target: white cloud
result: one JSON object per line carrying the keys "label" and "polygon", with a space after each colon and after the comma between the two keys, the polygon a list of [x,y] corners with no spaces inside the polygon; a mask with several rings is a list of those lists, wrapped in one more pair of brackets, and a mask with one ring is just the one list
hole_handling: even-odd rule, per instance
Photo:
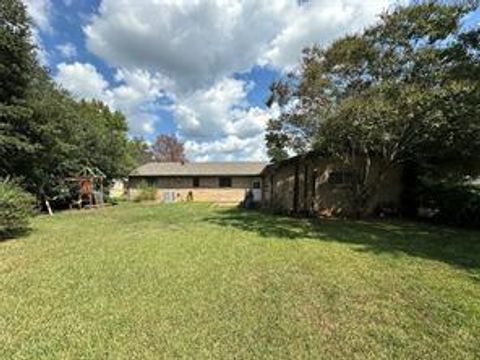
{"label": "white cloud", "polygon": [[[171,109],[179,127],[179,134],[185,141],[186,152],[189,158],[196,161],[219,160],[265,160],[264,130],[268,118],[278,115],[278,108],[264,109],[256,107],[249,107],[246,98],[250,85],[244,81],[228,78],[224,78],[211,87],[179,96]],[[114,84],[110,84],[97,70],[92,64],[75,62],[70,64],[64,63],[58,64],[55,80],[76,97],[90,99],[96,98],[103,101],[114,109],[121,110],[127,117],[131,133],[135,135],[147,135],[153,133],[155,124],[162,120],[156,115],[157,100],[167,96],[161,89],[169,87],[168,81],[159,75],[153,77],[149,72],[142,70],[130,71],[123,69],[117,71]]]}
{"label": "white cloud", "polygon": [[111,66],[121,68],[117,75],[121,84],[107,89],[108,99],[114,107],[124,110],[131,118],[130,122],[136,131],[150,131],[155,121],[155,99],[166,94],[175,102],[171,108],[181,137],[185,140],[188,153],[193,159],[222,158],[264,158],[264,128],[271,111],[248,105],[247,97],[251,84],[233,78],[233,74],[250,70],[255,65],[271,66],[281,71],[293,69],[301,53],[301,49],[314,43],[325,45],[343,34],[354,32],[375,21],[376,15],[389,6],[390,0],[313,0],[306,2],[295,0],[210,0],[206,1],[176,0],[103,0],[99,8],[84,28],[87,48]]}
{"label": "white cloud", "polygon": [[34,23],[40,30],[45,31],[51,31],[52,29],[50,22],[51,11],[52,5],[50,0],[24,0],[25,6],[26,4],[28,14],[32,19]]}
{"label": "white cloud", "polygon": [[71,64],[62,63],[57,66],[57,74],[54,79],[75,96],[79,98],[85,98],[89,99],[96,98],[105,100],[108,83],[93,65],[76,62]]}
{"label": "white cloud", "polygon": [[312,0],[301,5],[295,0],[247,0],[243,1],[233,0],[202,1],[180,0],[103,0],[98,13],[84,29],[89,49],[112,65],[124,67],[138,67],[158,71],[173,79],[181,90],[203,87],[234,73],[247,70],[257,63],[273,65],[280,68],[290,67],[296,62],[302,48],[313,43],[325,44],[337,37],[348,32],[357,31],[374,20],[377,14],[388,7],[390,0]]}
{"label": "white cloud", "polygon": [[27,13],[33,21],[32,34],[32,42],[37,46],[36,53],[37,59],[41,65],[48,66],[49,64],[50,56],[43,43],[40,34],[41,31],[46,32],[52,32],[52,27],[50,22],[51,18],[51,8],[52,8],[50,0],[23,0],[26,7]]}
{"label": "white cloud", "polygon": [[387,9],[391,2],[387,0],[346,0],[340,1],[318,0],[306,3],[302,6],[295,9],[289,16],[290,20],[287,25],[275,38],[270,44],[270,48],[262,58],[260,62],[272,64],[278,68],[289,69],[297,63],[300,57],[301,51],[304,47],[316,44],[324,46],[342,35],[358,31],[375,21],[379,13]]}
{"label": "white cloud", "polygon": [[257,134],[256,136],[243,139],[233,135],[228,136],[217,140],[200,142],[189,140],[185,142],[185,146],[187,157],[194,161],[213,161],[218,160],[231,161],[235,160],[240,161],[263,161],[267,160],[266,155],[265,142],[262,134]]}
{"label": "white cloud", "polygon": [[155,69],[174,79],[178,87],[183,90],[205,86],[235,72],[248,70],[267,49],[270,42],[284,25],[286,19],[281,14],[295,7],[294,2],[288,1],[268,1],[247,0],[242,2],[229,0],[215,1],[168,0],[164,1],[146,0],[104,0],[101,5],[98,14],[93,16],[91,23],[84,28],[88,48],[114,66],[131,67],[141,67],[145,69]]}
{"label": "white cloud", "polygon": [[[190,94],[179,96],[173,108],[176,119],[180,130],[185,136],[195,138],[216,138],[228,134],[230,128],[235,120],[233,106],[245,107],[247,104],[245,100],[246,94],[246,84],[242,81],[230,78],[226,78],[214,84],[211,88],[200,89]],[[245,110],[236,110],[237,115],[241,115]]]}
{"label": "white cloud", "polygon": [[62,57],[69,59],[75,57],[77,54],[77,50],[74,44],[67,42],[68,43],[61,44],[56,46],[56,48],[60,53]]}
{"label": "white cloud", "polygon": [[114,108],[122,111],[126,116],[129,122],[131,133],[137,135],[153,134],[155,124],[160,122],[161,118],[157,115],[157,111],[161,106],[157,104],[158,100],[167,97],[166,93],[161,89],[168,88],[169,83],[165,78],[158,74],[152,74],[143,70],[136,70],[132,71],[121,69],[116,72],[115,79],[118,84],[110,87],[106,101],[109,104]]}
{"label": "white cloud", "polygon": [[36,57],[40,64],[44,66],[48,66],[50,61],[50,55],[48,51],[46,49],[42,41],[38,28],[34,27],[32,29],[32,42],[36,45],[36,49],[35,51]]}
{"label": "white cloud", "polygon": [[92,64],[75,62],[70,64],[62,63],[57,66],[57,72],[55,76],[56,81],[78,98],[95,99],[101,100],[107,104],[113,109],[122,111],[126,116],[129,123],[130,131],[133,135],[145,135],[153,132],[155,123],[161,120],[155,113],[155,102],[166,95],[160,89],[166,86],[166,84],[161,77],[152,76],[149,72],[138,70],[134,71],[122,70],[118,70],[115,76],[116,84],[110,84],[97,70]]}
{"label": "white cloud", "polygon": [[220,159],[231,160],[261,160],[265,159],[264,133],[266,124],[269,118],[278,115],[278,108],[266,109],[248,106],[247,95],[250,88],[249,84],[243,81],[230,78],[225,78],[215,83],[212,87],[195,91],[194,93],[177,97],[173,110],[180,134],[187,140],[185,146],[189,157],[195,160],[216,160]]}

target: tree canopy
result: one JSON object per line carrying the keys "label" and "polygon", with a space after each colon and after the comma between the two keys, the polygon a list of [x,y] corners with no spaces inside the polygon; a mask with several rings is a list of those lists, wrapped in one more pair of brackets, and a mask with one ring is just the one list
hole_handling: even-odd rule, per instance
{"label": "tree canopy", "polygon": [[11,163],[10,156],[21,152],[34,152],[33,148],[23,133],[26,124],[31,116],[31,110],[26,103],[26,94],[28,90],[32,74],[36,66],[34,55],[34,48],[30,41],[31,34],[25,7],[19,0],[5,0],[0,3],[0,171],[6,172],[10,170]]}
{"label": "tree canopy", "polygon": [[[279,118],[269,120],[266,138],[269,155],[275,160],[282,159],[290,152],[302,153],[313,149],[348,163],[354,158],[364,159],[366,168],[373,156],[383,162],[384,170],[411,162],[420,167],[424,173],[442,179],[461,179],[479,174],[480,168],[480,30],[479,25],[465,26],[463,20],[478,3],[449,3],[429,1],[398,7],[381,15],[378,23],[362,32],[339,39],[326,48],[312,47],[305,50],[299,71],[272,85],[269,103],[278,102],[283,110]],[[371,193],[364,188],[360,193]],[[369,172],[365,168],[364,177]]]}
{"label": "tree canopy", "polygon": [[113,111],[106,105],[99,101],[76,100],[67,92],[59,87],[50,77],[47,70],[38,64],[35,59],[35,49],[32,43],[29,20],[26,14],[25,6],[18,0],[4,0],[0,6],[0,173],[0,177],[13,177],[39,199],[59,199],[70,196],[70,184],[66,183],[65,179],[76,174],[85,166],[100,168],[110,180],[125,176],[134,165],[130,152],[130,141],[127,137],[127,123],[123,114]]}
{"label": "tree canopy", "polygon": [[161,134],[157,137],[155,141],[152,145],[150,150],[152,154],[153,160],[159,162],[186,162],[187,160],[185,153],[184,144],[174,135]]}
{"label": "tree canopy", "polygon": [[142,138],[133,138],[128,145],[128,152],[129,162],[134,168],[149,162],[187,162],[188,160],[185,153],[184,145],[176,135],[160,134],[151,145]]}

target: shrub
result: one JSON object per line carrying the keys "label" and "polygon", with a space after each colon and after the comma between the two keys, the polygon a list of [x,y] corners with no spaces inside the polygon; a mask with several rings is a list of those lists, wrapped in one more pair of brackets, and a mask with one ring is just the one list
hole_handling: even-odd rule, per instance
{"label": "shrub", "polygon": [[155,200],[156,196],[156,189],[154,186],[150,185],[146,182],[141,182],[138,187],[138,192],[134,198],[134,201],[138,202],[142,201]]}
{"label": "shrub", "polygon": [[420,199],[423,206],[431,210],[433,220],[438,223],[470,227],[480,227],[480,189],[476,187],[467,185],[457,185],[438,184],[434,185],[430,185],[422,190]]}
{"label": "shrub", "polygon": [[26,230],[28,227],[30,218],[33,214],[34,197],[22,189],[16,184],[8,180],[0,181],[0,238],[7,238]]}

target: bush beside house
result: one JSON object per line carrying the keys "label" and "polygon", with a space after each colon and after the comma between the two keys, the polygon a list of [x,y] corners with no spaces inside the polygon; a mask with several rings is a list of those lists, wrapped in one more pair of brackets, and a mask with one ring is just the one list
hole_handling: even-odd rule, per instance
{"label": "bush beside house", "polygon": [[157,190],[154,186],[150,185],[145,181],[143,181],[139,184],[138,189],[138,191],[133,200],[137,202],[144,201],[152,201],[156,199],[156,194]]}

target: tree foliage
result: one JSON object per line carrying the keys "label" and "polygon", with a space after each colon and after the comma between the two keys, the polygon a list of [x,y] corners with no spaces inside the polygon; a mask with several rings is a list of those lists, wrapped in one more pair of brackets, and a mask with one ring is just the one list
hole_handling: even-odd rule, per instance
{"label": "tree foliage", "polygon": [[155,141],[151,147],[152,156],[154,161],[159,162],[186,162],[187,160],[185,153],[184,144],[174,135],[161,134],[157,137]]}
{"label": "tree foliage", "polygon": [[153,161],[153,155],[150,147],[148,143],[142,138],[134,138],[129,141],[128,146],[128,163],[130,168],[132,169],[142,165]]}
{"label": "tree foliage", "polygon": [[314,149],[345,162],[362,159],[364,168],[356,186],[356,196],[362,204],[376,191],[366,185],[372,156],[380,161],[384,172],[393,167],[409,162],[421,167],[423,173],[443,179],[458,180],[478,174],[480,161],[480,31],[479,25],[468,28],[463,25],[463,19],[477,3],[448,3],[429,1],[398,7],[382,15],[378,23],[359,34],[347,36],[334,42],[325,49],[314,47],[304,50],[300,72],[272,85],[271,102],[277,102],[284,108],[280,118],[270,120],[266,137],[269,154],[275,158],[293,150],[298,153]]}
{"label": "tree foliage", "polygon": [[108,180],[125,176],[132,167],[126,120],[121,113],[113,111],[100,101],[75,100],[69,93],[61,89],[50,78],[47,70],[36,63],[34,49],[31,40],[30,26],[24,5],[18,0],[1,1],[0,11],[0,176],[18,178],[22,185],[39,199],[66,200],[71,196],[71,185],[64,180],[76,174],[85,166],[100,168],[106,175]]}
{"label": "tree foliage", "polygon": [[9,103],[23,99],[30,80],[30,75],[35,64],[34,55],[34,48],[30,41],[31,33],[27,15],[24,4],[17,0],[3,0],[0,4],[0,52],[1,56],[0,69],[0,101],[3,103]]}
{"label": "tree foliage", "polygon": [[21,232],[26,230],[28,226],[30,217],[33,215],[33,210],[34,198],[28,193],[23,190],[16,184],[9,180],[0,180],[0,240],[16,235],[16,233]]}
{"label": "tree foliage", "polygon": [[22,133],[23,128],[31,115],[31,111],[25,101],[32,73],[35,66],[34,48],[30,41],[31,34],[25,7],[19,0],[5,0],[0,3],[0,169],[9,170],[9,153],[30,152],[34,151],[28,140]]}

